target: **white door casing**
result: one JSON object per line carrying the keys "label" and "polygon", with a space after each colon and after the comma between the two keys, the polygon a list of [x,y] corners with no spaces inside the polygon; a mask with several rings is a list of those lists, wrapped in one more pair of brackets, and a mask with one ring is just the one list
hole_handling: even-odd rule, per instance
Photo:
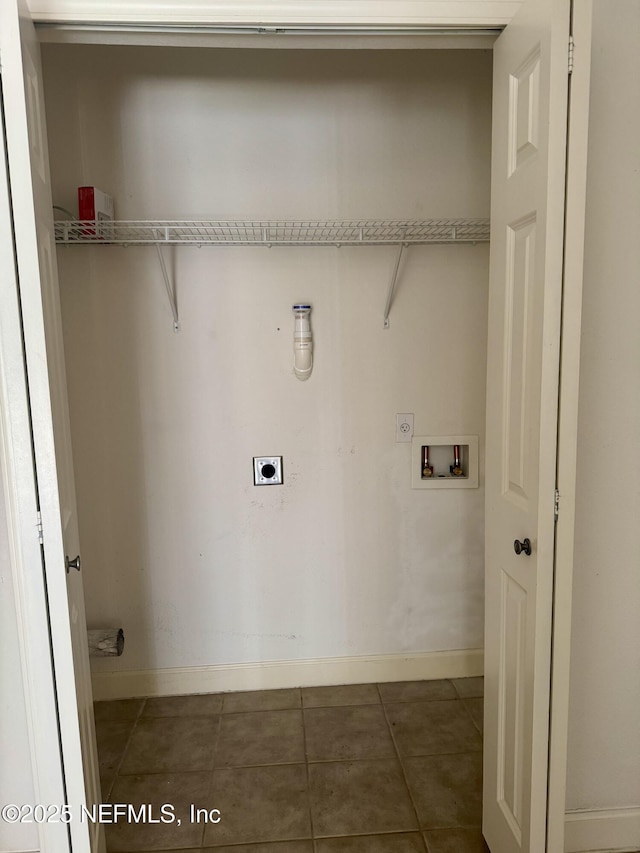
{"label": "white door casing", "polygon": [[[554,518],[563,250],[570,0],[528,0],[494,45],[494,80],[489,334],[487,372],[485,623],[485,712],[483,832],[493,853],[537,852],[546,850],[546,829],[555,522]],[[514,553],[514,540],[530,539],[532,555]]]}
{"label": "white door casing", "polygon": [[443,27],[501,27],[509,21],[522,0],[403,0],[296,0],[182,0],[38,0],[31,0],[33,19],[49,23],[94,24],[98,30],[103,23],[125,26],[129,24],[212,26],[292,26],[406,27],[424,26]]}
{"label": "white door casing", "polygon": [[565,853],[566,796],[569,716],[571,637],[576,499],[577,450],[584,253],[586,214],[593,4],[592,0],[581,0],[572,6],[573,70],[570,79],[569,119],[568,126],[562,333],[558,427],[558,455],[557,482],[559,505],[556,540],[550,736],[547,847],[548,853]]}
{"label": "white door casing", "polygon": [[[64,803],[64,778],[59,740],[53,665],[51,654],[42,555],[36,523],[38,507],[31,440],[30,419],[21,327],[17,272],[15,261],[10,196],[8,185],[4,136],[0,134],[0,475],[5,500],[11,569],[13,578],[27,728],[31,758],[30,767],[35,803]],[[38,823],[38,849],[52,853],[69,853],[68,831],[64,823]],[[6,849],[15,841],[4,833],[0,824],[0,847]],[[3,749],[3,758],[12,772],[12,753]]]}
{"label": "white door casing", "polygon": [[39,44],[24,0],[3,2],[0,17],[3,100],[5,108],[7,155],[27,372],[38,497],[42,521],[46,586],[67,799],[75,819],[69,824],[74,851],[98,850],[103,843],[100,825],[79,819],[81,805],[100,802],[100,794],[82,579],[81,572],[65,570],[65,555],[73,558],[80,554],[56,262]]}

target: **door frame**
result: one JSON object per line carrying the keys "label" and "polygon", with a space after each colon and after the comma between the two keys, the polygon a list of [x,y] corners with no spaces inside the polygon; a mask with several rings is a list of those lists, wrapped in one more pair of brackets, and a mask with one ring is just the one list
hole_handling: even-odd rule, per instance
{"label": "door frame", "polygon": [[[571,87],[567,182],[567,213],[558,432],[558,486],[560,493],[560,510],[556,532],[556,554],[554,576],[554,618],[552,642],[552,673],[547,840],[547,853],[562,853],[564,836],[570,652],[571,594],[573,570],[577,413],[582,285],[582,251],[584,244],[584,212],[590,56],[578,54]],[[37,504],[31,456],[26,457],[26,448],[32,449],[26,384],[17,363],[18,349],[22,359],[22,338],[19,325],[12,325],[12,334],[5,335],[4,325],[19,318],[19,309],[5,286],[0,289],[1,344],[0,349],[0,403],[2,407],[0,451],[3,455],[2,483],[9,502],[8,522],[15,579],[22,598],[18,619],[22,642],[25,695],[30,721],[34,780],[58,781],[57,791],[62,790],[62,758],[57,738],[52,662],[42,652],[43,634],[49,635],[42,622],[46,596],[44,577],[29,578],[26,566],[40,546],[34,531]],[[496,2],[478,1],[464,4],[466,18],[451,18],[442,13],[446,4],[429,2],[419,21],[419,26],[457,28],[483,23],[501,26],[508,22],[521,3],[516,0]],[[35,21],[65,20],[60,10],[68,9],[75,23],[87,24],[82,38],[89,43],[100,43],[100,31],[87,14],[87,4],[79,0],[37,0],[31,4]],[[574,22],[575,40],[591,33],[591,0],[586,0]],[[68,841],[61,831],[42,837],[41,851],[69,850]],[[109,16],[115,25],[133,20],[126,17],[126,3],[120,3],[117,10]],[[391,28],[400,24],[388,0],[389,11],[377,20]],[[58,797],[43,794],[42,802],[55,802]],[[5,222],[0,209],[0,228],[4,234]],[[373,25],[370,16],[364,27]],[[208,7],[221,7],[213,1]],[[6,246],[0,240],[0,253]]]}
{"label": "door frame", "polygon": [[587,173],[593,4],[592,0],[572,2],[571,32],[574,40],[574,66],[570,79],[568,116],[564,251],[556,481],[558,496],[554,573],[548,786],[547,853],[564,853],[569,714],[572,605],[574,557],[579,386]]}
{"label": "door frame", "polygon": [[393,30],[421,27],[456,29],[465,28],[503,28],[513,17],[524,0],[408,0],[281,0],[198,0],[168,3],[163,0],[58,0],[30,0],[32,19],[45,24],[81,25],[89,33],[92,29],[104,35],[104,25],[122,27],[129,24],[157,26],[224,27],[243,27],[252,28],[270,26],[313,29],[319,27],[379,28]]}
{"label": "door frame", "polygon": [[[39,512],[32,445],[31,412],[24,357],[22,321],[18,293],[18,279],[13,238],[13,223],[5,138],[2,132],[0,140],[0,484],[5,496],[10,563],[15,593],[16,617],[35,803],[63,805],[65,801],[65,784],[58,724],[55,682],[48,619],[48,605],[44,574],[43,552],[38,528]],[[64,823],[38,823],[40,851],[66,853],[69,849],[68,831]],[[0,103],[0,120],[4,128],[4,111]]]}

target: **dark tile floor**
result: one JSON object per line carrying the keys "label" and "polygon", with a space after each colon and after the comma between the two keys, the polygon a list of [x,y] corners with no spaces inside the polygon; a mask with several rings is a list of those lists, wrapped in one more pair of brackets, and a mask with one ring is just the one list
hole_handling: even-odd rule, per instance
{"label": "dark tile floor", "polygon": [[[95,703],[103,802],[133,805],[135,814],[106,827],[109,853],[134,853],[138,851],[211,849],[210,853],[481,853],[487,850],[481,838],[482,678],[356,685],[112,701]],[[190,808],[221,812],[218,823],[195,820]],[[133,818],[142,804],[147,806],[146,819],[137,823]],[[163,804],[174,808],[161,813]]]}

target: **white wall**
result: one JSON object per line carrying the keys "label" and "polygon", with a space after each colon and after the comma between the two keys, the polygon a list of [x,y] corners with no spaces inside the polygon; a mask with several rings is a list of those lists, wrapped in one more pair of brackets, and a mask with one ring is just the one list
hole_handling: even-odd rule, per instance
{"label": "white wall", "polygon": [[[570,738],[567,807],[571,809],[600,809],[640,806],[640,560],[638,546],[640,490],[635,462],[640,452],[640,337],[638,333],[640,248],[640,166],[638,93],[640,89],[640,7],[635,0],[595,1],[589,140],[588,191],[578,447],[578,488],[571,680]],[[640,846],[640,818],[636,818],[636,846]]]}
{"label": "white wall", "polygon": [[[411,491],[410,444],[394,444],[395,412],[415,412],[416,433],[477,433],[483,446],[488,252],[486,246],[411,248],[406,255],[388,332],[382,329],[383,307],[396,249],[179,249],[170,257],[178,284],[182,332],[176,336],[153,248],[80,248],[59,250],[67,365],[89,623],[124,626],[126,655],[102,666],[130,670],[353,655],[391,654],[481,647],[483,614],[483,490]],[[399,218],[488,216],[489,206],[491,56],[489,52],[216,51],[45,46],[43,51],[55,202],[75,210],[75,187],[93,183],[114,195],[117,218]],[[292,303],[311,301],[316,357],[312,379],[302,384],[292,376]],[[284,455],[285,486],[259,489],[251,484],[253,455]]]}
{"label": "white wall", "polygon": [[[2,757],[0,764],[0,804],[34,804],[34,791],[28,730],[27,726],[15,597],[7,529],[6,508],[4,492],[0,487],[0,741]],[[32,851],[40,848],[36,824],[12,823],[0,819],[0,851]]]}

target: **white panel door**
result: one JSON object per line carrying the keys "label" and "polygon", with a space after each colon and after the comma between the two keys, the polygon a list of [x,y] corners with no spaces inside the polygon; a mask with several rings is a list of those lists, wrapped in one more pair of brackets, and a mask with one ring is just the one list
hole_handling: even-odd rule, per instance
{"label": "white panel door", "polygon": [[492,173],[491,256],[487,398],[486,501],[485,734],[483,832],[493,853],[542,853],[546,848],[546,827],[555,523],[554,519],[562,285],[570,0],[527,0],[495,44]]}
{"label": "white panel door", "polygon": [[65,556],[74,559],[80,554],[58,286],[39,47],[24,0],[3,0],[0,13],[0,44],[9,177],[27,371],[38,497],[42,521],[46,586],[67,799],[76,818],[70,824],[73,851],[98,850],[102,843],[100,827],[78,818],[82,804],[100,802],[100,792],[81,570],[66,571]]}

